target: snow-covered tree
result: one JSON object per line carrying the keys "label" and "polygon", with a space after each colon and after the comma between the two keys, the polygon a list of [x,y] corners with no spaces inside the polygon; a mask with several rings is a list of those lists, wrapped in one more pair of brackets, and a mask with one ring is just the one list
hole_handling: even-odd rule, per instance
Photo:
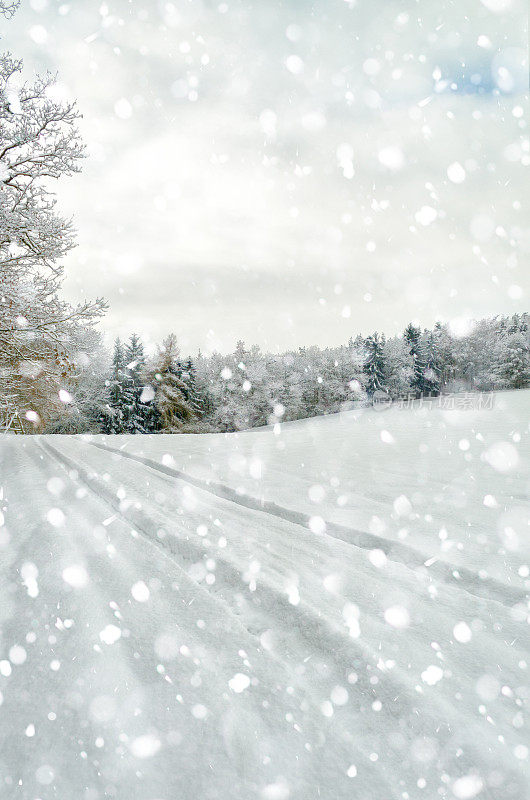
{"label": "snow-covered tree", "polygon": [[456,342],[450,334],[447,326],[437,321],[432,332],[433,342],[436,351],[436,355],[439,371],[440,388],[442,389],[455,379],[457,367],[456,356]]}
{"label": "snow-covered tree", "polygon": [[437,340],[435,334],[430,331],[425,331],[423,338],[422,349],[425,367],[423,374],[423,394],[430,396],[436,396],[440,393],[441,377],[441,367],[439,355],[437,347]]}
{"label": "snow-covered tree", "polygon": [[518,331],[507,336],[501,343],[499,349],[500,362],[499,367],[499,373],[501,378],[509,388],[517,389],[524,388],[530,385],[530,348],[527,336],[522,331]]}
{"label": "snow-covered tree", "polygon": [[377,391],[386,392],[385,377],[385,369],[384,342],[377,332],[364,340],[365,356],[363,370],[366,376],[366,390],[367,394],[371,399]]}
{"label": "snow-covered tree", "polygon": [[79,349],[72,357],[75,368],[64,382],[61,394],[63,401],[44,427],[44,433],[75,433],[100,432],[102,428],[102,421],[106,420],[108,412],[108,392],[106,380],[108,372],[108,355],[102,344],[100,335],[94,329],[87,329],[79,343]]}
{"label": "snow-covered tree", "polygon": [[194,416],[198,418],[203,415],[204,405],[204,401],[198,386],[195,366],[191,358],[188,358],[181,371],[180,375],[185,387],[184,393],[187,403],[192,411]]}
{"label": "snow-covered tree", "polygon": [[107,381],[107,402],[102,415],[102,424],[104,433],[123,433],[125,429],[124,393],[126,376],[125,369],[125,355],[123,346],[119,336],[115,340],[110,375]]}
{"label": "snow-covered tree", "polygon": [[386,389],[391,397],[395,398],[407,396],[410,391],[410,384],[412,377],[412,370],[410,364],[410,359],[408,349],[402,338],[397,336],[391,338],[386,341],[384,348],[385,366],[385,383]]}
{"label": "snow-covered tree", "polygon": [[[59,298],[58,293],[63,275],[62,258],[75,245],[71,223],[57,213],[51,183],[62,176],[77,172],[84,152],[76,124],[79,114],[74,103],[60,103],[54,100],[50,91],[53,81],[51,74],[39,77],[31,84],[19,82],[23,63],[5,52],[0,58],[0,395],[13,397],[19,408],[39,406],[40,416],[46,416],[48,406],[71,369],[76,330],[91,324],[104,310],[104,301],[88,302],[72,307]],[[10,17],[18,3],[1,0],[0,14]]]}
{"label": "snow-covered tree", "polygon": [[499,364],[496,358],[497,345],[506,334],[506,321],[501,319],[489,319],[476,322],[467,335],[454,341],[456,369],[455,374],[457,384],[469,390],[489,391],[501,387],[503,382],[499,380]]}
{"label": "snow-covered tree", "polygon": [[142,341],[138,335],[133,332],[124,348],[123,359],[125,363],[123,369],[124,375],[121,407],[123,411],[124,428],[126,432],[134,434],[150,432],[156,428],[154,413],[155,406],[153,402],[155,395],[154,389],[146,383],[146,360]]}
{"label": "snow-covered tree", "polygon": [[154,404],[159,415],[161,428],[165,432],[177,432],[181,430],[183,425],[194,417],[194,411],[186,395],[187,389],[186,384],[181,376],[182,368],[179,360],[180,354],[177,339],[174,334],[170,334],[163,342],[154,365],[152,380],[154,391]]}
{"label": "snow-covered tree", "polygon": [[406,344],[409,348],[409,353],[412,359],[412,377],[410,387],[416,397],[420,397],[425,394],[428,394],[428,385],[425,378],[426,364],[421,342],[421,332],[419,328],[410,323],[404,331],[403,338]]}

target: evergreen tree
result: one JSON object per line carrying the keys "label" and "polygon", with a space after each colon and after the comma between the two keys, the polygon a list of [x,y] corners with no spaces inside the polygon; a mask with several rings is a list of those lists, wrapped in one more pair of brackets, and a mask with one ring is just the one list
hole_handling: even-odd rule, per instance
{"label": "evergreen tree", "polygon": [[181,375],[185,388],[184,392],[185,398],[195,417],[201,417],[203,413],[204,403],[198,388],[197,381],[196,370],[190,356],[185,365]]}
{"label": "evergreen tree", "polygon": [[150,387],[145,385],[145,356],[142,342],[137,334],[133,333],[124,349],[125,375],[123,387],[122,400],[123,415],[126,431],[133,434],[150,432],[154,426],[152,417],[154,390]]}
{"label": "evergreen tree", "polygon": [[104,432],[111,434],[124,433],[124,393],[125,371],[124,351],[120,338],[115,339],[110,380],[108,382],[108,401],[105,413],[103,414],[102,421]]}
{"label": "evergreen tree", "polygon": [[385,379],[385,363],[383,343],[377,332],[364,341],[365,353],[366,353],[363,367],[363,371],[367,375],[366,392],[371,399],[377,391],[386,392]]}
{"label": "evergreen tree", "polygon": [[423,393],[432,396],[436,396],[440,394],[440,389],[441,377],[440,379],[441,370],[434,332],[426,331],[424,341],[424,357],[425,369],[423,377],[424,379],[424,389]]}
{"label": "evergreen tree", "polygon": [[115,341],[112,365],[112,377],[109,394],[111,403],[115,408],[120,405],[122,398],[125,361],[124,360],[124,350],[120,339],[118,336]]}
{"label": "evergreen tree", "polygon": [[170,334],[163,342],[156,361],[154,374],[155,394],[154,403],[160,418],[160,424],[163,430],[169,432],[177,432],[181,429],[183,424],[194,418],[194,412],[191,402],[186,398],[187,387],[181,376],[183,371],[179,359],[179,350],[176,335]]}
{"label": "evergreen tree", "polygon": [[403,334],[404,339],[409,348],[409,353],[412,358],[412,371],[411,388],[416,397],[420,397],[428,393],[428,385],[425,378],[426,364],[420,341],[421,333],[420,329],[409,323]]}

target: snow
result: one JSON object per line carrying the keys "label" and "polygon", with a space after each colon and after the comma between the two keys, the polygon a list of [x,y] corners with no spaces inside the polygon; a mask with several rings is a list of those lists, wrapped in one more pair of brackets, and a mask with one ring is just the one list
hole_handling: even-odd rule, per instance
{"label": "snow", "polygon": [[483,787],[483,782],[478,776],[471,774],[462,777],[455,781],[452,787],[454,797],[463,800],[477,796],[481,791]]}
{"label": "snow", "polygon": [[499,394],[491,408],[358,410],[236,434],[165,436],[26,437],[10,435],[1,438],[0,617],[1,797],[138,800],[285,798],[289,800],[459,800],[526,800],[530,791],[525,705],[528,700],[528,391]]}
{"label": "snow", "polygon": [[157,753],[161,746],[161,742],[152,734],[148,734],[135,738],[130,745],[130,750],[136,758],[143,759],[150,758]]}
{"label": "snow", "polygon": [[466,174],[465,170],[462,165],[458,162],[453,162],[447,169],[447,174],[450,181],[456,184],[462,183],[466,178]]}
{"label": "snow", "polygon": [[150,590],[143,581],[137,581],[131,588],[131,593],[134,599],[138,602],[148,602],[150,595]]}
{"label": "snow", "polygon": [[111,645],[118,641],[121,636],[121,629],[114,625],[109,624],[99,633],[99,637],[101,641],[108,645]]}
{"label": "snow", "polygon": [[237,673],[228,683],[233,692],[238,693],[238,694],[242,692],[250,686],[250,678],[246,675],[241,673]]}
{"label": "snow", "polygon": [[58,393],[59,398],[62,403],[69,404],[73,402],[73,397],[68,391],[64,389],[60,389]]}
{"label": "snow", "polygon": [[422,206],[422,208],[415,214],[415,218],[417,222],[423,226],[427,226],[434,222],[437,218],[438,214],[436,210],[430,206]]}
{"label": "snow", "polygon": [[384,615],[385,621],[390,625],[396,628],[407,628],[410,622],[410,616],[407,608],[400,606],[391,606],[385,610]]}
{"label": "snow", "polygon": [[455,638],[458,642],[465,643],[469,642],[472,637],[472,633],[469,627],[466,622],[462,621],[454,626],[453,630],[453,634]]}
{"label": "snow", "polygon": [[74,564],[64,568],[62,574],[63,579],[66,583],[75,588],[82,588],[87,584],[89,577],[84,567],[81,565]]}
{"label": "snow", "polygon": [[430,686],[433,686],[440,681],[443,677],[443,670],[439,666],[435,665],[429,665],[426,670],[421,673],[421,678],[423,682]]}

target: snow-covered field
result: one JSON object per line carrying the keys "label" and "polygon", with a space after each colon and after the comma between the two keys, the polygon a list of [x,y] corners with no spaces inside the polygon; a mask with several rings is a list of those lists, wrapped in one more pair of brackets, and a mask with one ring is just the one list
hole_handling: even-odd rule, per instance
{"label": "snow-covered field", "polygon": [[497,395],[494,409],[354,411],[264,430],[228,435],[128,437],[2,437],[0,444],[2,499],[0,521],[0,798],[32,800],[252,800],[428,800],[441,799],[529,800],[530,788],[526,703],[530,694],[528,608],[530,550],[528,523],[528,391]]}

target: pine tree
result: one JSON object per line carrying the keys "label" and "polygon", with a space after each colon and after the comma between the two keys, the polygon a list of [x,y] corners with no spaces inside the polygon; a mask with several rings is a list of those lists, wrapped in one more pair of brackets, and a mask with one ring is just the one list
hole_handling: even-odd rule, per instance
{"label": "pine tree", "polygon": [[170,334],[163,342],[156,361],[154,375],[155,394],[154,403],[160,418],[160,424],[163,430],[169,432],[178,432],[184,423],[190,421],[194,416],[194,411],[191,402],[186,398],[187,387],[181,376],[183,371],[179,359],[179,350],[176,335]]}
{"label": "pine tree", "polygon": [[383,342],[380,338],[377,332],[364,341],[365,353],[366,353],[363,370],[367,377],[366,391],[368,396],[372,399],[376,392],[386,392],[385,381],[385,362],[383,346]]}
{"label": "pine tree", "polygon": [[126,431],[133,434],[150,432],[154,426],[152,417],[154,393],[153,389],[145,385],[145,357],[143,345],[138,335],[133,333],[130,338],[124,350],[125,373],[122,404],[125,427]]}
{"label": "pine tree", "polygon": [[124,433],[124,394],[125,372],[125,360],[124,350],[120,338],[115,339],[111,375],[108,385],[108,397],[107,412],[103,417],[102,421],[104,432],[114,434]]}
{"label": "pine tree", "polygon": [[440,394],[441,374],[441,367],[437,348],[435,335],[428,330],[425,335],[424,344],[424,353],[425,367],[424,376],[424,394],[431,396],[436,396]]}
{"label": "pine tree", "polygon": [[113,406],[118,406],[122,398],[124,371],[125,364],[124,359],[124,350],[120,338],[117,337],[114,344],[114,349],[112,365],[112,378],[109,395],[110,395],[110,400]]}
{"label": "pine tree", "polygon": [[412,358],[412,371],[411,388],[416,397],[420,397],[428,393],[428,385],[425,378],[426,364],[420,341],[421,333],[420,329],[409,323],[403,334],[404,339],[409,348],[409,353]]}
{"label": "pine tree", "polygon": [[204,403],[198,388],[195,367],[190,357],[187,361],[181,375],[185,388],[185,398],[195,417],[200,417],[203,413]]}

